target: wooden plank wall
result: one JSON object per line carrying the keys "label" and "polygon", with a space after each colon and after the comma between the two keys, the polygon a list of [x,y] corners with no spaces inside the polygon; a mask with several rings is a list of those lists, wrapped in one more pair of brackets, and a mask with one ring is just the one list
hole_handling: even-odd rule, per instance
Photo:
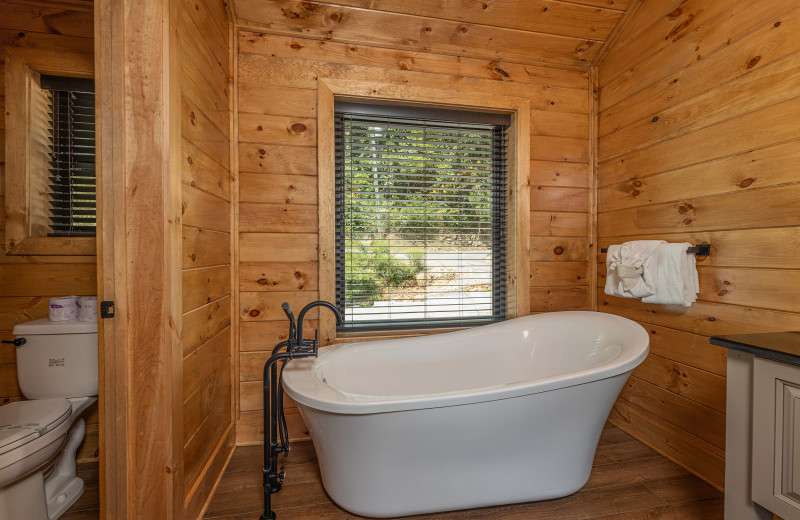
{"label": "wooden plank wall", "polygon": [[232,74],[231,31],[226,5],[222,0],[180,0],[179,30],[181,71],[181,144],[182,211],[183,403],[183,460],[185,519],[197,518],[210,495],[232,450],[233,402],[233,335],[231,323],[232,299],[232,214],[231,135],[232,129],[231,94]]}
{"label": "wooden plank wall", "polygon": [[[600,92],[599,105],[598,235],[600,247],[633,239],[654,238],[712,244],[710,257],[698,259],[700,286],[699,301],[690,308],[650,305],[636,301],[598,295],[598,309],[637,320],[651,332],[651,355],[635,372],[611,414],[613,422],[721,489],[724,484],[725,395],[725,351],[708,343],[708,335],[800,329],[800,259],[800,179],[797,168],[800,146],[797,121],[800,116],[800,38],[800,10],[796,3],[777,0],[754,2],[731,0],[647,0],[599,67]],[[600,284],[604,284],[604,255],[600,255]]]}
{"label": "wooden plank wall", "polygon": [[[88,296],[97,294],[96,256],[30,256],[6,255],[4,251],[0,258],[0,340],[13,339],[11,331],[15,324],[47,316],[47,299],[54,296],[71,295]],[[19,47],[93,54],[93,15],[91,6],[55,7],[5,1],[0,4],[0,60],[4,59],[7,47]],[[0,405],[23,398],[17,382],[14,346],[3,344],[0,348]],[[98,456],[98,408],[94,404],[92,413],[87,419],[87,434],[78,456],[81,461],[96,460]],[[5,164],[5,118],[0,116],[0,208],[4,208]],[[5,114],[5,79],[0,61],[0,106]],[[5,210],[0,212],[0,248],[4,245]]]}
{"label": "wooden plank wall", "polygon": [[[238,403],[237,444],[257,443],[263,438],[261,381],[262,367],[274,345],[286,337],[288,326],[279,304],[287,300],[297,312],[303,305],[318,298],[318,240],[316,104],[317,77],[370,79],[454,90],[455,98],[460,84],[482,89],[489,95],[498,82],[531,100],[531,243],[532,311],[589,308],[586,277],[588,272],[587,211],[589,98],[587,70],[546,68],[504,60],[419,52],[398,45],[378,46],[242,31],[238,35],[238,142],[240,186],[239,220],[240,276]],[[287,410],[292,437],[302,436],[304,425],[291,405]],[[390,27],[390,17],[380,20],[370,27]]]}

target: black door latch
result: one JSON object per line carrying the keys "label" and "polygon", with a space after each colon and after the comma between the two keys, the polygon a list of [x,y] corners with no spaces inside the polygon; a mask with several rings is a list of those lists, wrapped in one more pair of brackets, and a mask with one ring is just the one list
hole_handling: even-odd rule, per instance
{"label": "black door latch", "polygon": [[102,301],[100,308],[100,314],[101,318],[113,318],[115,310],[113,301]]}

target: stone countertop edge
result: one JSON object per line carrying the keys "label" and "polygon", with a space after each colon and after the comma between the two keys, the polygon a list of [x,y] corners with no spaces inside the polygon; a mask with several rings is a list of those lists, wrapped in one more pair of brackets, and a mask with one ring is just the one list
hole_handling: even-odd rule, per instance
{"label": "stone countertop edge", "polygon": [[[788,332],[714,336],[710,337],[710,343],[719,346],[734,350],[752,354],[758,357],[800,366],[800,332],[796,331]],[[795,343],[787,345],[787,337],[792,339],[789,343]]]}

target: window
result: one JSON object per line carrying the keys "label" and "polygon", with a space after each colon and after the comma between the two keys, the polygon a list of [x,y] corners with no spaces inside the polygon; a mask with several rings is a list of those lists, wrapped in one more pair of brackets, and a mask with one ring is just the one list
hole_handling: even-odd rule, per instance
{"label": "window", "polygon": [[344,102],[335,103],[335,159],[336,171],[335,224],[336,235],[335,256],[336,300],[346,319],[342,331],[475,325],[506,318],[507,184],[506,149],[510,116],[488,113]]}
{"label": "window", "polygon": [[94,82],[89,79],[41,75],[40,87],[47,100],[45,117],[51,130],[48,146],[49,182],[46,190],[50,222],[48,236],[59,237],[94,236],[96,216],[95,173]]}
{"label": "window", "polygon": [[94,133],[93,56],[89,54],[22,48],[8,48],[5,61],[6,135],[5,207],[6,211],[5,250],[6,255],[93,255],[96,251],[95,227]]}

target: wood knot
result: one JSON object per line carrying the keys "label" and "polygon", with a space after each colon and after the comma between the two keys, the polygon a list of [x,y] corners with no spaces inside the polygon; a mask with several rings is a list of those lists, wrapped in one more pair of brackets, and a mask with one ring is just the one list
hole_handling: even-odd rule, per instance
{"label": "wood knot", "polygon": [[303,276],[302,272],[298,271],[295,271],[293,274],[296,279],[301,279]]}
{"label": "wood knot", "polygon": [[266,152],[263,148],[258,150],[258,154],[263,157],[266,153]]}
{"label": "wood knot", "polygon": [[776,23],[775,21],[774,27],[780,27],[782,22],[781,21],[777,21]]}
{"label": "wood knot", "polygon": [[680,205],[678,209],[680,213],[688,213],[689,210],[690,209],[685,206],[682,205],[681,207]]}
{"label": "wood knot", "polygon": [[187,163],[191,165],[192,163],[193,165],[193,160],[191,156],[188,156],[187,159]]}
{"label": "wood knot", "polygon": [[193,262],[196,261],[196,254],[192,253],[190,257]]}
{"label": "wood knot", "polygon": [[432,30],[433,29],[429,26],[425,26],[423,30],[428,33],[430,33]]}
{"label": "wood knot", "polygon": [[631,195],[635,197],[636,196],[640,195],[640,191],[638,190],[633,190],[631,193]]}
{"label": "wood knot", "polygon": [[714,322],[715,320],[716,322],[716,317],[712,317],[714,316],[710,317],[709,316],[708,321]]}
{"label": "wood knot", "polygon": [[336,22],[340,20],[341,17],[339,13],[332,13],[329,17],[332,21]]}
{"label": "wood knot", "polygon": [[666,16],[669,18],[676,18],[680,16],[683,12],[683,11],[680,7],[675,9]]}
{"label": "wood knot", "polygon": [[190,114],[190,120],[192,125],[195,126],[196,126],[196,115],[194,111],[193,110]]}
{"label": "wood knot", "polygon": [[754,57],[749,60],[748,61],[746,65],[746,69],[751,69],[757,65],[760,61],[761,60],[761,56],[759,55]]}
{"label": "wood knot", "polygon": [[253,309],[248,312],[249,316],[254,317],[255,317],[259,316],[260,312],[258,309]]}
{"label": "wood knot", "polygon": [[293,123],[290,128],[293,132],[298,134],[304,132],[307,128],[305,124],[299,123]]}
{"label": "wood knot", "polygon": [[740,188],[746,188],[753,184],[755,180],[754,178],[747,178],[740,182],[739,185]]}
{"label": "wood knot", "polygon": [[553,253],[556,255],[562,255],[564,252],[564,248],[561,246],[557,246],[553,249]]}
{"label": "wood knot", "polygon": [[642,181],[637,179],[638,180],[633,181],[633,185],[636,187],[640,187],[644,184],[643,183]]}
{"label": "wood knot", "polygon": [[465,26],[463,25],[458,28],[458,30],[462,33],[466,33],[468,30],[469,29]]}
{"label": "wood knot", "polygon": [[652,118],[652,122],[654,122],[654,123],[658,121],[660,117],[656,116]]}
{"label": "wood knot", "polygon": [[292,49],[299,50],[303,48],[303,46],[296,42],[293,42],[290,46]]}

